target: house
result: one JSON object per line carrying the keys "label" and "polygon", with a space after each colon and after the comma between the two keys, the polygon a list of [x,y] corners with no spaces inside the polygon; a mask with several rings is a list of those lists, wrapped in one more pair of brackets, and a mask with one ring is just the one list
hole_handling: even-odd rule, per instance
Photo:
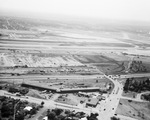
{"label": "house", "polygon": [[31,106],[27,106],[23,109],[29,111],[33,108]]}
{"label": "house", "polygon": [[99,99],[95,98],[91,98],[87,100],[86,105],[92,107],[96,107],[99,101]]}

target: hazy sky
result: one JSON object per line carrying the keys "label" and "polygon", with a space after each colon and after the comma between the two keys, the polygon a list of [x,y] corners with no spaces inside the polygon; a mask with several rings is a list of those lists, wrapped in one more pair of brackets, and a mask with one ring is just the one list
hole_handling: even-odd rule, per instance
{"label": "hazy sky", "polygon": [[101,18],[120,19],[135,20],[139,20],[150,21],[150,0],[0,0],[0,13],[9,11],[14,12],[26,12],[42,14],[44,13],[47,14],[51,14],[55,15],[56,14],[74,16],[78,16],[78,17],[82,16],[94,18]]}

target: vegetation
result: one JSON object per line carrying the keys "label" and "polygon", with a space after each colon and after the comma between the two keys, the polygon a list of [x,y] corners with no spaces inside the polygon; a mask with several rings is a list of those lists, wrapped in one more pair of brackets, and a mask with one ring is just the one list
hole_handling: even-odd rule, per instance
{"label": "vegetation", "polygon": [[146,77],[141,77],[143,78],[127,78],[127,79],[124,86],[124,91],[126,92],[130,91],[134,92],[138,92],[139,93],[143,91],[150,90],[150,79]]}
{"label": "vegetation", "polygon": [[43,107],[45,103],[44,102],[43,100],[41,103],[41,107]]}
{"label": "vegetation", "polygon": [[29,91],[29,89],[25,88],[21,88],[17,87],[17,88],[13,86],[10,86],[8,90],[9,92],[14,93],[18,92],[22,95],[24,95],[28,93]]}
{"label": "vegetation", "polygon": [[136,60],[132,61],[131,66],[130,64],[129,72],[132,73],[145,72],[147,72],[146,66],[143,65],[142,61],[134,61]]}
{"label": "vegetation", "polygon": [[115,117],[114,115],[112,118],[111,116],[111,120],[120,120],[120,119]]}
{"label": "vegetation", "polygon": [[91,113],[91,115],[87,117],[87,120],[99,120],[97,118],[98,114],[96,112],[95,114]]}
{"label": "vegetation", "polygon": [[30,105],[29,104],[28,101],[21,101],[20,99],[16,99],[10,98],[11,97],[0,96],[0,110],[1,114],[0,116],[0,120],[13,120],[14,115],[15,116],[15,120],[25,120],[23,119],[32,117],[32,115],[36,114],[39,108],[39,106],[35,105],[34,106],[33,104],[29,106],[33,106],[31,107],[33,108],[29,111],[28,111],[24,109],[27,105],[28,106]]}
{"label": "vegetation", "polygon": [[90,116],[88,116],[83,112],[78,112],[76,113],[69,110],[65,110],[56,108],[57,109],[51,109],[53,110],[48,109],[47,112],[47,114],[48,120],[71,120],[69,119],[74,120],[78,120],[85,117],[88,119],[86,120],[99,120],[97,118],[98,114],[96,114],[98,113],[94,114],[92,112]]}
{"label": "vegetation", "polygon": [[142,99],[149,101],[150,101],[150,94],[144,94],[140,97],[142,97]]}
{"label": "vegetation", "polygon": [[119,104],[116,111],[117,116],[118,114],[121,115],[134,118],[134,119],[141,120],[150,120],[150,113],[149,115],[150,111],[150,102],[141,102],[140,100],[140,102],[132,100],[132,102],[126,99],[120,99],[120,103],[122,104]]}

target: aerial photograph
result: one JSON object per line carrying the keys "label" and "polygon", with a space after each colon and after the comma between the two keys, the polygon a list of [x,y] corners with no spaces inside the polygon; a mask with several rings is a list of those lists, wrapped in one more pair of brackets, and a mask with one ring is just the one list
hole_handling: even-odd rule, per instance
{"label": "aerial photograph", "polygon": [[0,120],[150,120],[150,5],[150,0],[0,0]]}

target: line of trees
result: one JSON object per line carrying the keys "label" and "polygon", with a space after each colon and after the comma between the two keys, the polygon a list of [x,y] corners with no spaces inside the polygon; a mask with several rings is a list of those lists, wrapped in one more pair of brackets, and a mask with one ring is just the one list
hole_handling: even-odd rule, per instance
{"label": "line of trees", "polygon": [[124,91],[126,92],[130,91],[134,92],[138,92],[139,93],[143,91],[150,90],[150,79],[146,77],[141,77],[143,78],[138,79],[140,78],[127,78],[127,79],[124,86]]}
{"label": "line of trees", "polygon": [[114,116],[110,118],[112,119],[110,120],[119,120],[121,119]]}
{"label": "line of trees", "polygon": [[132,61],[132,62],[129,69],[131,70],[128,72],[132,73],[145,72],[147,72],[146,66],[143,65],[142,61],[134,61],[136,60]]}
{"label": "line of trees", "polygon": [[18,92],[22,95],[24,95],[28,93],[29,91],[29,89],[25,88],[21,88],[13,86],[10,86],[8,90],[9,92],[14,93]]}
{"label": "line of trees", "polygon": [[99,120],[97,118],[98,114],[96,112],[95,114],[91,113],[91,115],[86,117],[86,116],[84,112],[78,112],[76,113],[69,110],[64,110],[56,108],[56,109],[49,110],[48,108],[47,113],[48,120],[75,120],[80,119],[85,117],[88,119],[86,120]]}

